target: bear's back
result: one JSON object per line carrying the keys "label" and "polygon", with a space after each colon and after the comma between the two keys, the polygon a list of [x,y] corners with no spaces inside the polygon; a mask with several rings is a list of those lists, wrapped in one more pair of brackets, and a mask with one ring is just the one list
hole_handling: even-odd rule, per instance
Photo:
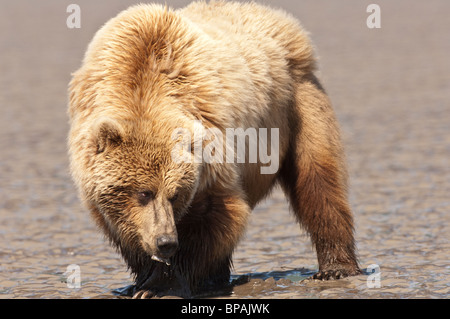
{"label": "bear's back", "polygon": [[303,75],[312,72],[315,68],[315,62],[313,48],[307,34],[296,19],[286,12],[255,3],[247,3],[216,1],[208,2],[194,2],[180,11],[185,16],[200,27],[205,33],[218,40],[223,41],[231,37],[238,42],[242,42],[244,46],[248,46],[249,42],[256,43],[254,50],[263,50],[265,54],[275,56],[281,53],[294,75]]}

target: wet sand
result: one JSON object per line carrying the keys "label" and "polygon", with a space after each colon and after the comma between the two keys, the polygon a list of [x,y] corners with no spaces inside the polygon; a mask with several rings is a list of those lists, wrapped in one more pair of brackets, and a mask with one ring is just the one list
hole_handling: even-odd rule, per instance
{"label": "wet sand", "polygon": [[[368,1],[351,0],[286,2],[276,1],[277,6],[292,12],[310,32],[320,58],[320,76],[332,100],[341,125],[348,158],[350,179],[350,200],[355,216],[357,246],[362,268],[377,264],[380,270],[380,287],[372,287],[368,274],[336,281],[322,282],[303,280],[317,269],[316,255],[307,236],[295,223],[283,194],[278,190],[254,211],[245,237],[235,251],[233,278],[239,280],[232,294],[221,298],[448,298],[450,293],[450,186],[450,33],[450,2],[445,0],[421,1],[376,1],[381,7],[381,29],[367,29],[366,22]],[[71,73],[79,66],[86,46],[96,30],[109,18],[134,2],[128,1],[76,1],[81,7],[81,29],[68,29],[66,8],[72,1],[0,1],[0,298],[118,298],[110,291],[131,284],[131,279],[121,258],[105,241],[80,203],[69,175],[66,151],[67,121],[67,86]],[[66,269],[71,263],[80,266],[81,289],[68,288]],[[179,7],[189,1],[169,1],[169,5]]]}

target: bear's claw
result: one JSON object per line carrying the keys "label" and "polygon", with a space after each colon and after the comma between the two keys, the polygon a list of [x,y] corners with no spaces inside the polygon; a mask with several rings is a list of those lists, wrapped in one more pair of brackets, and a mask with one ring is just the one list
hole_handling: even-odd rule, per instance
{"label": "bear's claw", "polygon": [[326,270],[320,271],[315,274],[311,277],[311,279],[318,280],[323,280],[321,281],[330,280],[341,279],[347,277],[362,274],[361,270],[357,268],[352,270],[342,269]]}
{"label": "bear's claw", "polygon": [[341,271],[337,270],[332,270],[330,271],[320,271],[313,275],[312,278],[312,279],[325,281],[326,280],[340,279],[348,276],[344,275]]}
{"label": "bear's claw", "polygon": [[139,290],[133,295],[132,299],[149,299],[155,296],[156,294],[153,292],[149,290]]}

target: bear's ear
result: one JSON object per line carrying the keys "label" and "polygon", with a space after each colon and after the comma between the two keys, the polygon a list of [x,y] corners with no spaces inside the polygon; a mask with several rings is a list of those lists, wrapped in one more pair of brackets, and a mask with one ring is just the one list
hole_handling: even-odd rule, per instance
{"label": "bear's ear", "polygon": [[103,120],[97,124],[94,130],[95,138],[97,146],[97,153],[103,153],[107,147],[115,147],[119,145],[122,141],[123,132],[119,124],[113,120],[107,119],[109,120]]}

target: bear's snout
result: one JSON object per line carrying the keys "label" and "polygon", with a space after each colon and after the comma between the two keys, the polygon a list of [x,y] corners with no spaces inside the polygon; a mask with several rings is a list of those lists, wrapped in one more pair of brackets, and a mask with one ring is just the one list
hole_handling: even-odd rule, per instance
{"label": "bear's snout", "polygon": [[164,258],[168,258],[172,257],[175,253],[178,247],[178,241],[177,236],[171,235],[163,235],[157,238],[157,248],[160,256]]}

